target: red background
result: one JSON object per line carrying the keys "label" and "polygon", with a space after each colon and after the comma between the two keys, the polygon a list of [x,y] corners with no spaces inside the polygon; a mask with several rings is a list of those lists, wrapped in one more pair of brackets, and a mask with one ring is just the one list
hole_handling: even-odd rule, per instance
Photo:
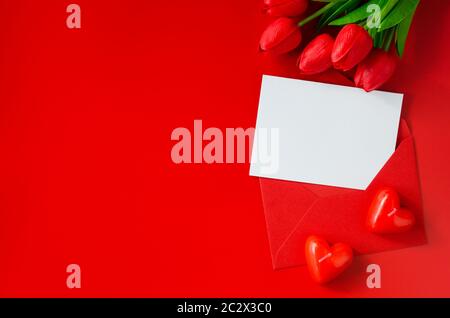
{"label": "red background", "polygon": [[[419,7],[402,64],[386,89],[406,93],[404,113],[415,135],[429,245],[358,258],[350,271],[333,284],[323,287],[312,284],[305,267],[279,271],[272,270],[258,180],[248,176],[248,164],[210,165],[174,165],[170,157],[172,130],[177,127],[192,127],[194,119],[202,119],[205,127],[254,127],[260,83],[258,39],[266,21],[260,13],[260,0],[195,1],[137,0],[126,1],[100,0],[77,0],[82,9],[82,30],[68,30],[65,25],[67,0],[0,0],[0,296],[228,296],[250,297],[303,296],[450,296],[450,134],[448,130],[450,89],[449,70],[450,1],[424,0]],[[365,265],[378,262],[382,268],[382,289],[367,290]],[[82,267],[82,289],[69,291],[66,286],[66,265],[76,263]]]}

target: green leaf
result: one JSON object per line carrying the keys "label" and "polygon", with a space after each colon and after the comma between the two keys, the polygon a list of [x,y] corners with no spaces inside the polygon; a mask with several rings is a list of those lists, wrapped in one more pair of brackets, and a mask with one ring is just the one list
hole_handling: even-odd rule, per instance
{"label": "green leaf", "polygon": [[368,12],[367,8],[372,4],[376,4],[380,6],[381,7],[385,6],[383,5],[389,0],[370,0],[365,4],[346,15],[331,22],[329,25],[339,26],[348,24],[355,23],[368,18],[371,14],[371,12]]}
{"label": "green leaf", "polygon": [[397,26],[397,34],[396,43],[398,55],[401,57],[403,56],[407,38],[413,19],[415,12],[414,10],[412,13],[401,22]]}
{"label": "green leaf", "polygon": [[340,4],[336,8],[336,9],[333,7],[334,10],[330,10],[330,14],[327,14],[323,16],[318,25],[318,31],[319,31],[326,25],[330,22],[337,18],[340,15],[344,13],[354,9],[360,4],[362,0],[349,0],[345,2]]}
{"label": "green leaf", "polygon": [[387,5],[384,5],[381,11],[381,20],[383,20],[391,11],[394,7],[398,4],[399,0],[388,0],[386,4]]}
{"label": "green leaf", "polygon": [[390,28],[397,25],[412,14],[416,10],[418,3],[419,5],[420,0],[401,0],[383,20],[380,25],[380,31]]}

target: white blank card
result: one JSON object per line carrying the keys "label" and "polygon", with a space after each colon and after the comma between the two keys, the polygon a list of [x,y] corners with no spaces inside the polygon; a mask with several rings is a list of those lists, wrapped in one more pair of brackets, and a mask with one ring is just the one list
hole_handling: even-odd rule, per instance
{"label": "white blank card", "polygon": [[[369,93],[356,88],[269,76],[263,76],[250,171],[250,175],[285,180],[365,190],[370,183],[395,151],[403,94],[376,91]],[[263,157],[278,161],[275,169],[265,169],[268,163],[257,159]],[[261,154],[262,150],[271,151],[270,158]],[[260,138],[272,133],[277,138]]]}

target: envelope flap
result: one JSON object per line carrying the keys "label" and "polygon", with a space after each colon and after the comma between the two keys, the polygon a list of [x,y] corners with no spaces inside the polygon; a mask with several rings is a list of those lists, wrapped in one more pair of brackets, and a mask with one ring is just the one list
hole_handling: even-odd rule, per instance
{"label": "envelope flap", "polygon": [[279,249],[286,239],[287,234],[291,233],[312,204],[317,200],[317,196],[312,192],[308,190],[300,183],[272,179],[260,178],[260,184],[267,228],[272,256],[273,260]]}
{"label": "envelope flap", "polygon": [[414,211],[419,224],[423,222],[421,194],[415,153],[414,140],[411,136],[403,140],[394,154],[372,182],[369,186],[366,192],[370,195],[378,188],[382,186],[388,186],[392,187],[398,191],[403,206]]}
{"label": "envelope flap", "polygon": [[[372,253],[409,247],[426,243],[426,237],[424,229],[420,190],[413,139],[410,135],[402,141],[396,151],[373,181],[366,191],[344,192],[340,194],[320,198],[313,202],[307,211],[297,223],[296,227],[288,235],[285,241],[280,247],[274,259],[274,268],[281,268],[304,264],[304,243],[307,235],[322,235],[332,242],[344,242],[350,244],[357,253]],[[373,191],[380,186],[391,186],[399,192],[403,205],[414,212],[418,222],[417,226],[410,232],[399,235],[380,236],[369,233],[365,228],[364,223],[369,199]],[[277,208],[274,203],[271,208]]]}
{"label": "envelope flap", "polygon": [[317,196],[321,198],[323,198],[338,195],[348,194],[356,192],[360,192],[362,190],[351,189],[338,187],[319,185],[314,184],[302,183],[305,189],[309,190]]}
{"label": "envelope flap", "polygon": [[401,143],[402,141],[412,136],[411,133],[410,129],[406,121],[402,117],[399,124],[399,128],[397,140],[397,148]]}

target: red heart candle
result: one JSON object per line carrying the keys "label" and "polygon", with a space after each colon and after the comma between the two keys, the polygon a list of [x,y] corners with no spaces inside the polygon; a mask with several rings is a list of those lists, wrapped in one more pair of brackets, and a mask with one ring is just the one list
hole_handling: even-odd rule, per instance
{"label": "red heart candle", "polygon": [[351,247],[343,243],[337,243],[330,247],[327,241],[323,238],[316,236],[311,236],[306,240],[305,249],[306,262],[311,276],[317,283],[324,284],[334,279],[347,269],[353,261],[353,253]]}
{"label": "red heart candle", "polygon": [[401,207],[398,193],[394,189],[385,187],[378,190],[375,194],[370,205],[366,223],[367,227],[371,232],[379,234],[398,233],[404,232],[409,230],[415,225],[415,218],[413,212]]}

